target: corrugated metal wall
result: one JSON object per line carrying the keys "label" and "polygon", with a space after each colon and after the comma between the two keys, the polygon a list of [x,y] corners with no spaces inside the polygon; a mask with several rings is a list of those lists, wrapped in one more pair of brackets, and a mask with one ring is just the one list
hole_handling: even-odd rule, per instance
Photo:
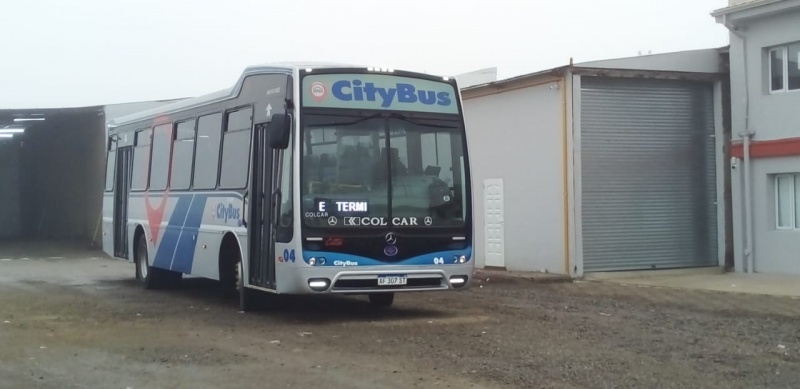
{"label": "corrugated metal wall", "polygon": [[0,239],[17,238],[21,235],[20,202],[20,142],[15,139],[0,139]]}
{"label": "corrugated metal wall", "polygon": [[713,88],[711,84],[686,81],[595,77],[581,77],[581,142],[583,254],[585,271],[628,270],[716,265],[718,258]]}

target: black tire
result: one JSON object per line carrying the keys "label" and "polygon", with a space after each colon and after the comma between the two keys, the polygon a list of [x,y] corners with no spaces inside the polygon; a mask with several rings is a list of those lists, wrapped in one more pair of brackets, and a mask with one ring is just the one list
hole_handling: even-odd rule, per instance
{"label": "black tire", "polygon": [[244,266],[243,261],[239,260],[236,265],[238,270],[237,285],[238,292],[239,296],[239,311],[246,312],[254,310],[255,306],[254,299],[254,295],[255,291],[248,289],[244,284]]}
{"label": "black tire", "polygon": [[227,258],[223,256],[220,259],[220,297],[224,300],[231,300],[238,297],[238,272],[237,268],[239,265],[235,258]]}
{"label": "black tire", "polygon": [[154,275],[152,267],[149,264],[149,256],[146,238],[144,234],[140,234],[136,242],[136,254],[135,258],[136,274],[136,279],[143,285],[145,289],[153,289],[157,288],[157,276]]}
{"label": "black tire", "polygon": [[224,300],[231,300],[239,298],[239,275],[241,271],[239,268],[239,263],[242,259],[237,245],[232,243],[226,238],[220,250],[219,263],[220,297]]}
{"label": "black tire", "polygon": [[220,295],[225,300],[230,300],[237,299],[240,312],[245,312],[253,310],[254,291],[245,287],[244,274],[244,266],[239,249],[238,245],[230,241],[226,241],[221,249],[219,261],[220,265]]}
{"label": "black tire", "polygon": [[182,278],[182,273],[153,267],[149,265],[149,256],[146,238],[144,234],[140,234],[136,243],[137,245],[135,262],[136,272],[136,279],[143,285],[145,289],[157,289],[177,286],[180,282]]}
{"label": "black tire", "polygon": [[386,308],[390,307],[393,303],[394,297],[394,293],[374,293],[369,295],[369,300],[371,305],[376,308]]}

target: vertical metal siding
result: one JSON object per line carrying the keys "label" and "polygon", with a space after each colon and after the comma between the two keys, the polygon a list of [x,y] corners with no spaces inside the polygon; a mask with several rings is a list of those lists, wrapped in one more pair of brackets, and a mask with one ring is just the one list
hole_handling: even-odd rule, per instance
{"label": "vertical metal siding", "polygon": [[0,239],[17,238],[21,235],[20,200],[19,194],[20,190],[19,170],[20,168],[20,144],[16,139],[12,140],[5,140],[0,140]]}
{"label": "vertical metal siding", "polygon": [[584,270],[591,271],[627,270],[713,265],[717,263],[717,223],[713,88],[711,84],[685,81],[594,77],[582,77],[581,137],[582,147],[582,213]]}

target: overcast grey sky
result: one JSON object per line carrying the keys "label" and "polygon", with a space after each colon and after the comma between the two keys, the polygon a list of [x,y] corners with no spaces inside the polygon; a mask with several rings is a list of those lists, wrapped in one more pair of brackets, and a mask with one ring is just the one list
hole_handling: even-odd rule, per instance
{"label": "overcast grey sky", "polygon": [[266,62],[300,60],[331,61],[390,67],[452,75],[496,65],[500,79],[566,64],[571,56],[578,62],[638,55],[639,50],[656,53],[726,46],[729,41],[727,31],[708,14],[727,5],[727,0],[497,0],[469,3],[464,0],[413,0],[391,1],[367,0],[229,0],[216,2],[197,0],[0,0],[0,49],[0,108],[77,106],[195,96],[231,86],[246,65]]}

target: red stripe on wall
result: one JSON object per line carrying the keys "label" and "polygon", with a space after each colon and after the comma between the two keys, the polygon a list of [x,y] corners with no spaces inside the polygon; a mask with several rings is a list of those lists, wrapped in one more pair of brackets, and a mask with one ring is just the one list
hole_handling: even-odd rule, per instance
{"label": "red stripe on wall", "polygon": [[[750,146],[750,158],[763,158],[789,156],[800,156],[800,138],[787,138],[783,139],[758,141],[751,141]],[[744,144],[740,141],[731,144],[731,156],[737,158],[743,158],[744,152]]]}

